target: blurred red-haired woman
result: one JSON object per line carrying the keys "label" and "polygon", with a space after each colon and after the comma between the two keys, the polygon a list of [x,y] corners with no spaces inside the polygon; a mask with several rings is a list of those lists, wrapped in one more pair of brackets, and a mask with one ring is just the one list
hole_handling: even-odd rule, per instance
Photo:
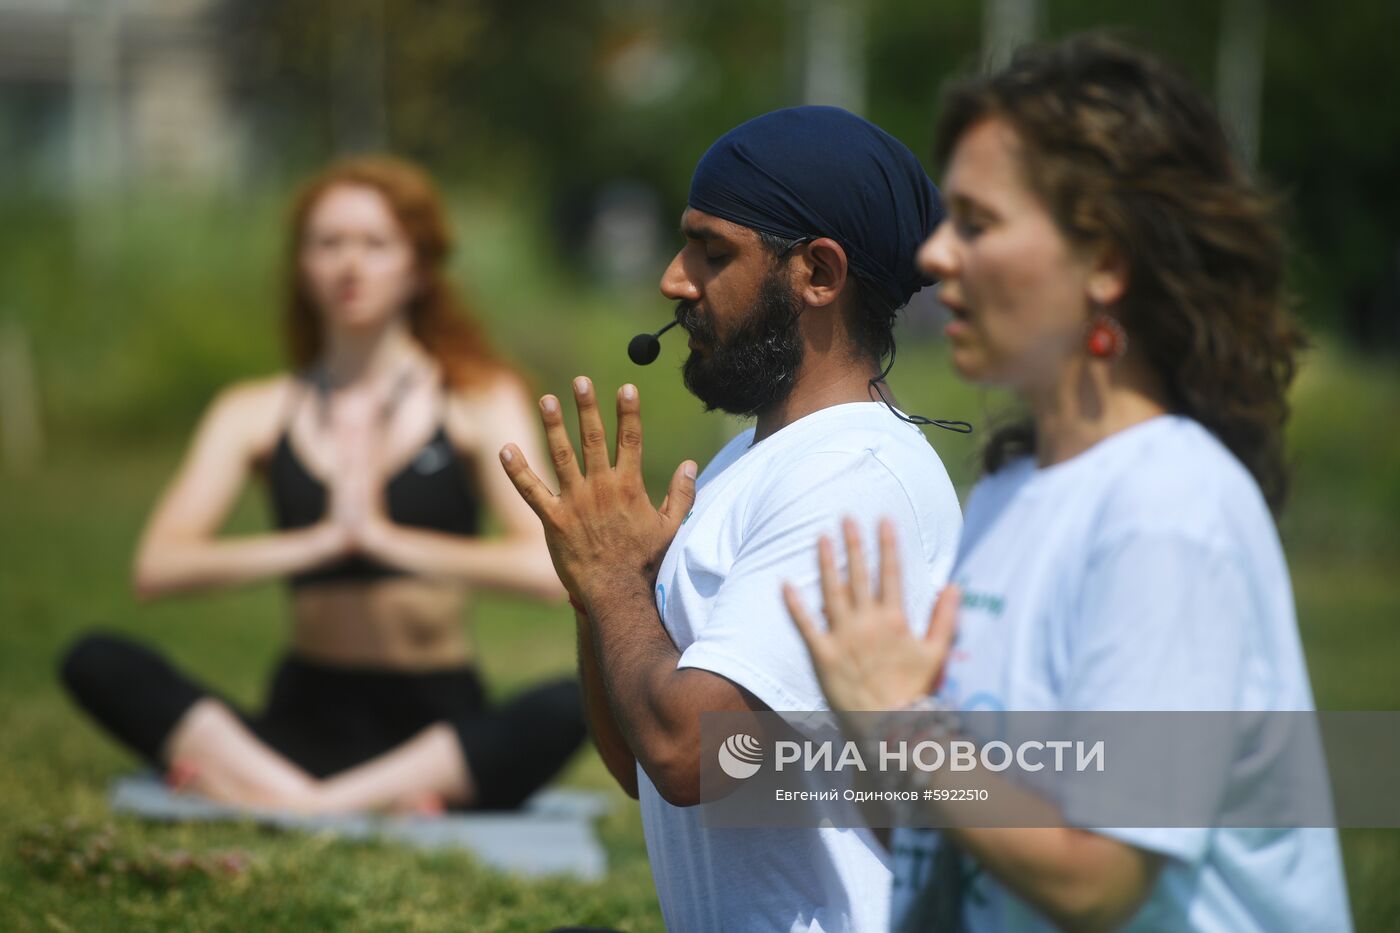
{"label": "blurred red-haired woman", "polygon": [[[144,598],[286,576],[291,584],[293,645],[275,674],[265,711],[247,716],[179,672],[151,650],[119,635],[93,633],[79,640],[63,661],[63,678],[77,701],[113,734],[190,789],[225,802],[316,811],[374,808],[512,807],[558,772],[585,735],[577,686],[568,680],[537,686],[500,707],[489,708],[460,622],[469,591],[488,587],[552,600],[563,597],[539,525],[495,463],[495,453],[505,442],[534,437],[529,399],[521,378],[492,351],[444,276],[451,243],[442,202],[425,173],[392,157],[362,157],[335,165],[311,182],[295,202],[290,225],[286,335],[294,372],[230,386],[210,405],[184,462],[148,521],[134,564],[135,587]],[[217,533],[254,471],[266,480],[278,530],[234,539]],[[488,540],[479,534],[489,511],[504,533]]]}

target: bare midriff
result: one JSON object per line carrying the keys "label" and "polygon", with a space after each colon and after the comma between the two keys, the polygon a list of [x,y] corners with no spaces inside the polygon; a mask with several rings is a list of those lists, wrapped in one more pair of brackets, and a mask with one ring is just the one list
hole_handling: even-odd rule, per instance
{"label": "bare midriff", "polygon": [[309,660],[335,665],[418,671],[461,666],[471,661],[471,645],[465,633],[464,612],[468,603],[468,590],[459,584],[405,577],[362,581],[339,581],[302,586],[291,591],[294,652]]}

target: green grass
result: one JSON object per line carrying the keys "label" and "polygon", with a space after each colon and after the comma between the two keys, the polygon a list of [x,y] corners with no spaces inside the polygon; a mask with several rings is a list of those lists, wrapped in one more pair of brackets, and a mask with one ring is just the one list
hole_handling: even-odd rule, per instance
{"label": "green grass", "polygon": [[[606,884],[524,883],[483,868],[463,855],[424,855],[387,844],[353,844],[244,826],[151,826],[109,816],[103,798],[108,779],[133,767],[133,758],[109,742],[57,692],[53,667],[63,645],[78,632],[97,623],[140,635],[161,644],[176,661],[244,703],[255,704],[284,634],[285,614],[281,590],[268,585],[230,594],[139,606],[127,595],[125,573],[133,536],[176,451],[165,446],[96,454],[62,451],[41,476],[18,485],[7,479],[0,546],[0,756],[0,929],[153,929],[539,930],[566,923],[607,923],[641,931],[661,928],[636,806],[615,789],[592,750],[578,757],[565,778],[570,784],[610,789],[615,807],[600,826],[612,867]],[[479,638],[493,689],[505,694],[535,678],[572,668],[572,626],[568,617],[521,603],[487,599],[480,606]],[[79,851],[108,823],[114,824],[117,847],[135,862],[158,853],[247,853],[250,867],[237,877],[191,875],[175,885],[161,885],[127,872],[47,872],[38,857],[21,855],[22,837],[47,827],[68,838],[58,849]],[[251,494],[231,523],[235,529],[261,521],[261,503]]]}
{"label": "green grass", "polygon": [[[617,807],[601,826],[612,870],[605,884],[526,883],[482,868],[464,855],[425,855],[383,844],[351,844],[242,826],[164,827],[111,818],[103,805],[106,782],[134,765],[61,697],[54,680],[55,659],[69,638],[98,623],[156,641],[178,662],[242,702],[255,703],[286,635],[282,589],[273,586],[138,607],[129,596],[126,577],[131,548],[146,511],[180,453],[171,431],[135,431],[130,412],[106,429],[94,420],[119,404],[74,396],[81,381],[69,376],[63,387],[72,406],[42,471],[30,477],[0,477],[0,821],[0,930],[192,929],[534,930],[585,922],[643,931],[661,926],[635,805],[615,790],[593,752],[582,754],[564,778],[571,784],[610,789]],[[1400,709],[1400,459],[1400,435],[1390,429],[1400,408],[1400,375],[1325,347],[1312,355],[1298,388],[1292,446],[1299,469],[1295,500],[1282,523],[1319,707],[1330,709]],[[644,295],[565,294],[557,284],[515,293],[506,274],[480,279],[498,338],[533,370],[540,388],[558,392],[581,365],[604,387],[634,379],[643,389],[649,479],[657,490],[682,457],[706,458],[734,425],[700,413],[675,376],[676,344],[663,349],[663,362],[639,372],[622,355],[628,336],[665,318],[665,304]],[[481,602],[477,636],[490,685],[499,694],[572,665],[572,634],[567,617],[519,602],[491,598]],[[1400,929],[1400,833],[1350,830],[1343,835],[1349,883],[1359,929]],[[901,354],[894,381],[907,407],[931,415],[985,421],[1003,402],[955,382],[938,347],[909,341]],[[249,868],[233,875],[186,872],[171,880],[145,870],[183,852],[209,860],[229,851],[246,854]],[[936,431],[930,435],[963,492],[974,478],[975,440]],[[63,857],[92,851],[111,822],[114,851],[128,862],[125,871],[64,869]],[[250,491],[230,525],[250,529],[265,521],[259,494]],[[122,405],[137,405],[159,394],[136,380],[115,393]],[[272,362],[254,348],[225,357],[215,372],[242,357]],[[34,835],[47,830],[52,837],[36,856]],[[147,347],[145,364],[159,368],[162,356]],[[551,339],[538,338],[546,319]]]}

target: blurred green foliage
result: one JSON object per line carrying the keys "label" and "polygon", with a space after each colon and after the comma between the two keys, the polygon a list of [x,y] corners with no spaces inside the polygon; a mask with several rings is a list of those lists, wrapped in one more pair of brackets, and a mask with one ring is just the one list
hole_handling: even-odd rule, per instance
{"label": "blurred green foliage", "polygon": [[[713,139],[740,121],[773,108],[801,103],[809,16],[821,16],[822,5],[801,0],[712,0],[701,5],[649,0],[473,0],[445,5],[427,0],[238,0],[226,4],[230,43],[238,49],[240,85],[257,106],[261,176],[282,180],[320,163],[338,146],[335,115],[364,102],[347,97],[346,45],[369,30],[382,37],[382,81],[388,145],[425,161],[452,183],[503,184],[536,194],[551,221],[573,200],[613,179],[635,179],[658,191],[667,218],[680,212],[693,163]],[[1311,320],[1333,322],[1372,291],[1400,248],[1400,179],[1392,165],[1400,144],[1400,112],[1387,89],[1400,88],[1400,62],[1390,48],[1400,31],[1400,5],[1388,0],[1346,0],[1338,4],[1272,0],[1264,8],[1260,172],[1270,184],[1290,197],[1290,226],[1306,260],[1297,270]],[[863,24],[855,41],[864,69],[866,115],[926,156],[930,153],[941,87],[977,65],[983,24],[979,0],[844,0]],[[1040,36],[1052,38],[1089,29],[1111,30],[1180,64],[1207,93],[1215,89],[1218,49],[1229,0],[1126,4],[1112,0],[1040,0]],[[569,231],[555,227],[545,245],[570,244]]]}
{"label": "blurred green foliage", "polygon": [[[238,63],[235,82],[252,118],[254,162],[234,191],[200,196],[156,187],[126,190],[85,213],[0,179],[0,315],[21,318],[36,348],[46,419],[54,429],[156,432],[187,424],[218,384],[275,367],[283,210],[297,180],[336,153],[336,121],[363,101],[343,94],[365,29],[382,38],[382,89],[388,147],[426,162],[452,195],[461,243],[457,269],[506,348],[545,377],[612,357],[615,337],[665,314],[654,290],[622,295],[592,282],[583,258],[580,206],[609,181],[632,179],[657,192],[665,231],[682,208],[691,168],[713,138],[750,115],[800,100],[808,5],[797,0],[718,0],[700,5],[644,0],[472,0],[445,6],[428,0],[240,0],[224,4],[224,30]],[[1297,246],[1291,268],[1306,321],[1344,339],[1346,320],[1392,266],[1400,243],[1400,175],[1392,167],[1400,142],[1400,110],[1381,89],[1400,86],[1400,61],[1388,47],[1400,30],[1400,5],[1386,0],[1350,0],[1339,9],[1294,1],[1267,3],[1260,171],[1286,198],[1286,218]],[[941,86],[977,66],[982,8],[975,0],[852,0],[862,10],[867,114],[923,154],[931,152]],[[1052,37],[1087,28],[1111,28],[1177,61],[1209,90],[1225,0],[1126,5],[1108,0],[1043,0],[1042,33]]]}

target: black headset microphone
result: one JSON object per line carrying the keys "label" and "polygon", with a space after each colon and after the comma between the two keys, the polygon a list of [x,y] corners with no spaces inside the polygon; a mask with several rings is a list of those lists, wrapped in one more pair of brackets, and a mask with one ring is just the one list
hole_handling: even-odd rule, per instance
{"label": "black headset microphone", "polygon": [[657,359],[660,351],[660,336],[679,323],[679,320],[673,320],[655,333],[644,333],[636,335],[629,343],[627,352],[632,362],[638,365],[649,365]]}
{"label": "black headset microphone", "polygon": [[[872,397],[877,397],[899,419],[911,424],[934,426],[960,433],[971,433],[973,426],[967,422],[956,420],[930,419],[920,415],[908,416],[896,409],[882,388],[885,379],[894,363],[894,349],[891,345],[889,362],[878,376],[870,380],[869,389]],[[629,341],[628,354],[632,362],[638,365],[649,365],[658,358],[660,350],[660,336],[680,322],[676,318],[656,332],[638,334]]]}

